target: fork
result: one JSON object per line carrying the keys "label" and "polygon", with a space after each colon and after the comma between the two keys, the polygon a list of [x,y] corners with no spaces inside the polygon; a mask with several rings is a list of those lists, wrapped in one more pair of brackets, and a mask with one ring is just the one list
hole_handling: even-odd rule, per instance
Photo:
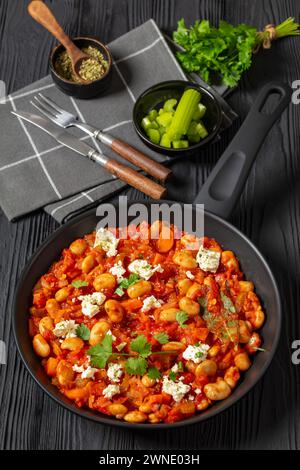
{"label": "fork", "polygon": [[170,176],[171,170],[153,160],[127,143],[97,129],[88,124],[78,120],[79,117],[63,109],[49,98],[40,93],[34,97],[32,102],[30,103],[49,119],[58,125],[64,128],[73,127],[79,128],[90,136],[95,138],[113,150],[128,161],[139,167],[154,177],[163,182]]}

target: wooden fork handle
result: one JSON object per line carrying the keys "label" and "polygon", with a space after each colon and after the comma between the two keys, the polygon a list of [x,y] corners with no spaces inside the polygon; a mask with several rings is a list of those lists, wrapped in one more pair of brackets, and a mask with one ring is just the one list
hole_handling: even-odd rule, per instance
{"label": "wooden fork handle", "polygon": [[146,155],[128,144],[122,140],[114,139],[111,144],[111,148],[117,153],[128,161],[132,163],[154,177],[163,182],[169,177],[172,170],[156,162]]}
{"label": "wooden fork handle", "polygon": [[106,169],[121,180],[127,183],[150,197],[154,199],[161,199],[166,193],[166,189],[162,186],[134,170],[116,161],[117,160],[109,159],[105,165]]}
{"label": "wooden fork handle", "polygon": [[94,136],[99,140],[106,145],[110,147],[117,153],[131,163],[140,168],[150,175],[156,178],[161,182],[165,182],[172,173],[171,169],[170,169],[159,163],[155,161],[151,158],[145,154],[121,140],[117,139],[105,132],[95,130]]}
{"label": "wooden fork handle", "polygon": [[39,0],[34,0],[29,3],[28,7],[28,11],[32,18],[48,30],[63,45],[69,53],[69,55],[75,55],[79,53],[82,54],[82,53],[65,33],[50,10],[44,2]]}

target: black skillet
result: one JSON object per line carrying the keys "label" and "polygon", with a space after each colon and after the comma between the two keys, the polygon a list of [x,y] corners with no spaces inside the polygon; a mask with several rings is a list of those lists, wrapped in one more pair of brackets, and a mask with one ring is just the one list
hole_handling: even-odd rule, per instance
{"label": "black skillet", "polygon": [[[281,317],[280,297],[274,277],[266,261],[250,240],[237,229],[224,219],[229,217],[243,189],[248,173],[266,134],[290,101],[291,97],[291,89],[285,85],[274,83],[263,87],[245,121],[227,149],[218,162],[194,202],[205,204],[205,235],[216,238],[226,249],[233,250],[238,258],[246,278],[253,281],[266,313],[266,321],[261,331],[265,352],[257,352],[252,366],[246,373],[230,397],[223,401],[217,402],[210,408],[186,420],[170,424],[132,424],[117,420],[89,410],[76,408],[74,404],[66,398],[51,384],[40,363],[40,359],[34,354],[31,340],[28,334],[28,312],[32,297],[32,289],[38,278],[47,271],[52,262],[60,256],[62,249],[69,245],[73,240],[94,230],[99,219],[93,209],[75,218],[54,232],[41,246],[25,268],[19,283],[15,299],[13,325],[17,347],[25,365],[32,376],[47,394],[69,410],[97,422],[125,427],[150,429],[159,428],[164,429],[198,423],[214,416],[234,404],[250,390],[265,373],[274,355],[280,335]],[[266,113],[265,101],[271,97],[277,96],[277,103],[271,113]],[[151,201],[142,201],[150,209]],[[173,201],[162,201],[171,205]]]}

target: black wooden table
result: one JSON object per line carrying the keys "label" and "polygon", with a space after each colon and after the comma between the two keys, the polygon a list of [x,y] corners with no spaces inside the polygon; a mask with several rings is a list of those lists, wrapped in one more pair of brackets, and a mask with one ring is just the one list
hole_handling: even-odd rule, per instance
{"label": "black wooden table", "polygon": [[[16,283],[25,264],[35,250],[57,227],[56,222],[42,211],[11,224],[0,212],[0,339],[6,342],[8,351],[7,366],[0,366],[0,448],[7,449],[218,449],[295,449],[300,447],[300,423],[299,400],[300,368],[291,363],[291,342],[300,336],[300,291],[299,287],[300,267],[299,259],[300,237],[300,149],[300,106],[291,105],[268,135],[256,161],[232,221],[249,236],[267,258],[278,280],[283,302],[283,324],[281,340],[275,359],[262,381],[241,401],[223,414],[200,425],[161,432],[135,432],[96,424],[75,416],[55,403],[42,392],[26,371],[17,353],[11,329],[11,315]],[[162,29],[172,32],[181,16],[186,18],[188,25],[198,18],[207,18],[216,23],[222,18],[232,23],[247,22],[261,28],[270,23],[277,23],[292,15],[299,21],[300,1],[296,0],[53,0],[47,2],[70,35],[88,34],[97,35],[106,43],[153,17]],[[251,70],[228,100],[241,117],[222,137],[221,141],[209,147],[195,158],[175,163],[176,185],[170,186],[170,197],[190,202],[237,130],[263,83],[276,79],[290,83],[300,78],[300,38],[291,38],[275,44],[273,50],[259,53]],[[26,11],[28,0],[0,0],[0,79],[5,81],[10,93],[46,75],[48,54],[54,42],[49,34],[31,20]],[[131,198],[141,198],[137,191],[125,190]]]}

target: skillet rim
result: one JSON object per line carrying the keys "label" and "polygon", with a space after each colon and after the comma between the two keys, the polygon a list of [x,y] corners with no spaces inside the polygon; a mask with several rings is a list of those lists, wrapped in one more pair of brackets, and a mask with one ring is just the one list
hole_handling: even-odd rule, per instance
{"label": "skillet rim", "polygon": [[[13,305],[13,314],[12,323],[14,339],[23,363],[33,379],[50,398],[63,407],[81,417],[101,424],[105,424],[122,427],[122,428],[150,430],[155,429],[172,429],[199,423],[204,422],[226,410],[235,404],[249,393],[265,374],[273,359],[278,346],[281,332],[282,318],[282,307],[280,295],[277,282],[269,265],[265,258],[251,240],[236,227],[226,220],[206,210],[203,213],[226,227],[244,240],[256,254],[264,266],[274,287],[275,297],[275,301],[278,319],[273,341],[267,360],[253,381],[240,396],[234,397],[232,395],[223,401],[221,407],[217,409],[212,406],[207,413],[203,414],[199,413],[187,419],[178,422],[153,424],[145,423],[130,423],[112,418],[108,418],[101,414],[93,414],[83,408],[78,408],[74,405],[70,403],[70,405],[57,396],[54,395],[50,389],[39,380],[33,369],[27,362],[25,355],[22,350],[22,342],[18,335],[17,330],[18,317],[17,308],[17,302],[22,289],[23,284],[29,272],[38,259],[41,252],[58,236],[62,233],[69,227],[76,224],[84,219],[95,215],[96,207],[93,208],[78,215],[56,229],[51,235],[47,237],[30,258],[23,269],[16,288]],[[155,202],[150,200],[134,200],[128,202],[128,206],[141,202],[149,206]],[[183,205],[181,202],[163,199],[155,203],[164,204],[162,203],[172,204],[176,203]],[[111,203],[115,206],[119,205],[116,203]]]}

